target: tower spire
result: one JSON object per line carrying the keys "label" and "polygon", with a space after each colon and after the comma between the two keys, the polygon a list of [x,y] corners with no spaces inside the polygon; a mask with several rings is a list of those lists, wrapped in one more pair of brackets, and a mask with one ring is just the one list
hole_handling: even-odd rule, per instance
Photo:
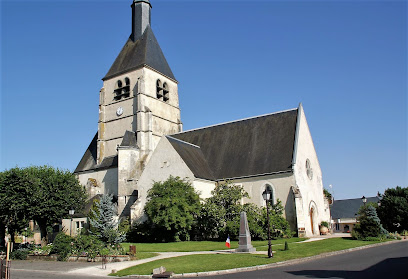
{"label": "tower spire", "polygon": [[151,9],[152,7],[149,1],[150,0],[133,0],[133,2],[131,6],[132,8],[132,33],[130,37],[133,42],[134,40],[134,42],[141,37],[145,30],[148,25],[150,25],[151,21]]}

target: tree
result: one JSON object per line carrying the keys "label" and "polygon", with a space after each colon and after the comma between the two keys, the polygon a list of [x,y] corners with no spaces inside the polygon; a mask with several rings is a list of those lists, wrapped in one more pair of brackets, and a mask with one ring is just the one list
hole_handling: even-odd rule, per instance
{"label": "tree", "polygon": [[[271,227],[271,235],[273,238],[277,238],[285,236],[287,237],[291,237],[292,235],[288,221],[283,217],[284,208],[282,205],[281,200],[280,202],[279,198],[275,204],[268,204],[269,208],[269,215]],[[263,207],[263,219],[267,218],[266,206],[264,209]],[[266,231],[267,229],[267,224],[265,223],[264,227]]]}
{"label": "tree", "polygon": [[118,223],[115,217],[117,216],[116,212],[116,208],[112,200],[114,196],[107,194],[102,196],[100,201],[96,205],[96,209],[91,209],[91,216],[94,216],[88,220],[91,226],[90,231],[89,229],[90,234],[94,235],[103,242],[107,244],[114,245],[121,243],[126,238],[126,234],[118,230]]}
{"label": "tree", "polygon": [[0,173],[0,213],[1,223],[8,228],[9,232],[13,238],[14,233],[21,231],[27,225],[29,220],[34,220],[38,223],[41,233],[41,238],[46,242],[47,227],[51,227],[54,223],[58,223],[61,218],[65,217],[71,208],[80,211],[84,206],[86,199],[85,189],[81,186],[76,178],[71,172],[61,170],[48,166],[37,167],[37,166],[30,167],[21,169],[17,167]]}
{"label": "tree", "polygon": [[[248,193],[244,190],[242,186],[233,184],[227,180],[225,183],[218,183],[212,192],[211,191],[212,196],[206,199],[201,209],[199,220],[198,229],[196,230],[200,238],[207,239],[212,239],[225,238],[229,235],[231,238],[235,238],[239,235],[240,214],[243,210],[243,206],[241,204],[241,199],[249,197]],[[253,208],[248,206],[247,208],[250,215],[253,211]],[[257,218],[252,218],[247,216],[250,221]],[[249,221],[250,229],[252,228]]]}
{"label": "tree", "polygon": [[84,187],[80,185],[75,175],[70,172],[54,168],[50,166],[33,166],[26,169],[26,170],[31,177],[35,177],[39,179],[39,182],[31,198],[30,206],[27,209],[29,216],[37,222],[40,228],[42,241],[46,243],[47,229],[51,227],[56,223],[59,223],[61,218],[67,216],[70,209],[74,209],[78,212],[83,209],[87,198]]}
{"label": "tree", "polygon": [[357,223],[352,232],[352,236],[357,239],[361,239],[363,240],[372,237],[381,237],[387,234],[387,231],[383,227],[378,216],[375,208],[371,205],[364,205],[360,207],[358,213],[359,217],[357,218],[360,223]]}
{"label": "tree", "polygon": [[28,226],[28,222],[31,217],[27,209],[31,206],[31,199],[39,183],[38,179],[29,175],[25,170],[17,167],[0,173],[0,246],[4,245],[5,229],[6,226],[11,237],[11,240],[14,244],[14,236]]}
{"label": "tree", "polygon": [[378,215],[382,223],[387,230],[391,232],[395,232],[396,231],[400,233],[405,230],[408,230],[408,187],[403,188],[398,186],[395,188],[391,188],[387,189],[381,197],[381,204],[378,208]]}
{"label": "tree", "polygon": [[327,200],[328,200],[331,205],[332,201],[332,195],[328,190],[324,188],[323,191],[323,193]]}
{"label": "tree", "polygon": [[165,182],[155,182],[152,188],[148,191],[147,200],[144,211],[148,218],[148,224],[151,224],[154,236],[158,241],[170,241],[189,240],[192,227],[196,220],[200,207],[200,201],[198,193],[196,193],[192,185],[188,182],[177,177],[170,176]]}
{"label": "tree", "polygon": [[[267,239],[267,220],[266,207],[259,207],[252,203],[241,204],[242,198],[249,198],[248,193],[244,190],[242,186],[232,184],[230,181],[225,183],[218,184],[212,192],[212,196],[206,200],[202,207],[198,220],[198,227],[196,231],[200,238],[205,239],[224,239],[229,235],[232,239],[237,239],[239,234],[240,220],[240,213],[245,210],[252,239]],[[283,217],[283,213],[284,209],[279,199],[275,205],[269,204],[270,208],[270,214],[269,214],[273,237],[291,236],[289,223]]]}

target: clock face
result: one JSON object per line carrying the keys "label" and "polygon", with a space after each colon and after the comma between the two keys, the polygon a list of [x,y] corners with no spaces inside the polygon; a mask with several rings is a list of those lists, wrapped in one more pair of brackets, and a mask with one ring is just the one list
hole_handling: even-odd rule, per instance
{"label": "clock face", "polygon": [[123,108],[121,107],[119,107],[116,112],[117,116],[119,116],[123,114]]}

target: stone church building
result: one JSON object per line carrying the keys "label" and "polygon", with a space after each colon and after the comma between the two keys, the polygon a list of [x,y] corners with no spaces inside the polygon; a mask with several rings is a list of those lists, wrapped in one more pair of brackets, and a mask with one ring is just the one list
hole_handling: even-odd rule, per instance
{"label": "stone church building", "polygon": [[147,191],[152,187],[154,181],[165,181],[170,175],[188,179],[203,198],[209,197],[216,184],[228,180],[243,187],[249,193],[250,199],[243,199],[243,203],[251,202],[259,206],[266,204],[262,198],[262,192],[269,188],[273,193],[273,201],[281,200],[285,210],[285,216],[294,231],[301,235],[309,236],[318,234],[320,221],[330,221],[330,214],[328,204],[323,195],[322,174],[302,105],[292,109],[183,132],[178,97],[178,84],[151,28],[151,3],[147,0],[134,0],[132,4],[132,33],[103,80],[103,86],[100,92],[98,131],[79,163],[75,171],[81,184],[85,185],[91,198],[96,194],[110,193],[117,197],[119,215],[124,216],[131,216],[132,220],[144,220],[143,209],[146,202]]}

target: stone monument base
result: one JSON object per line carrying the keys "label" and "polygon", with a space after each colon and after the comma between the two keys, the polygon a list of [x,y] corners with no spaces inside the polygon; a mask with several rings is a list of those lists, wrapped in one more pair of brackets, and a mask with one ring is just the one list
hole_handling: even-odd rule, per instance
{"label": "stone monument base", "polygon": [[239,247],[234,251],[236,252],[245,253],[249,253],[254,252],[256,251],[256,247],[255,249],[252,245],[239,245]]}

